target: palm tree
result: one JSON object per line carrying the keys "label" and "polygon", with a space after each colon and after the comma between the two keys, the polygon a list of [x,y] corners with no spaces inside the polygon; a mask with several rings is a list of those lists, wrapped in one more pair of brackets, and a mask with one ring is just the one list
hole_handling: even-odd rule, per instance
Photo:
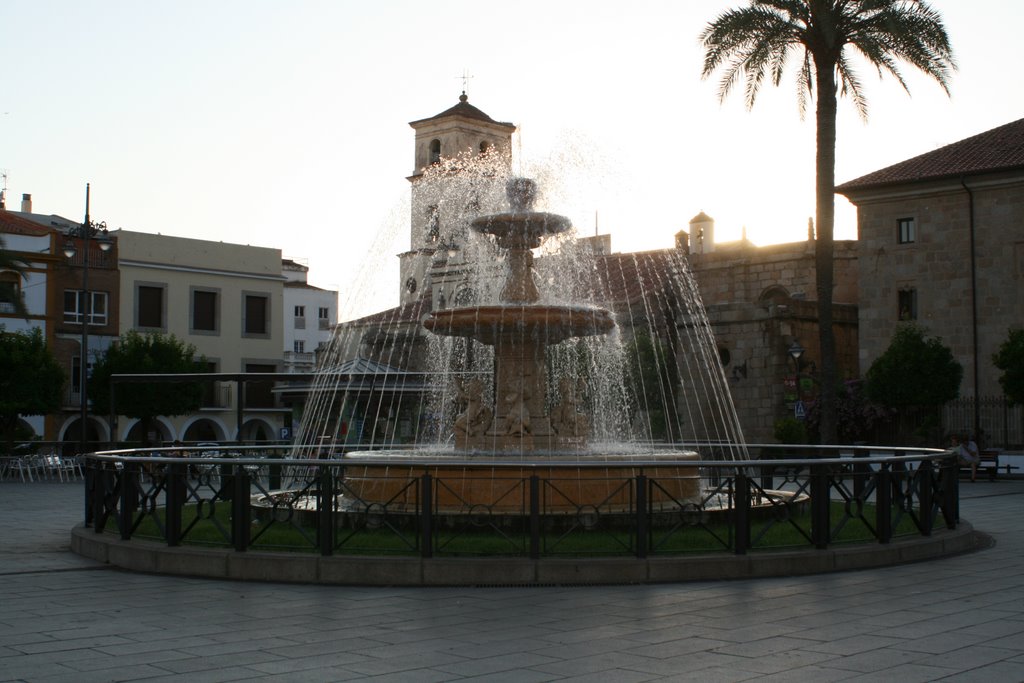
{"label": "palm tree", "polygon": [[766,76],[777,86],[781,82],[788,60],[794,53],[801,57],[797,71],[798,102],[802,116],[809,95],[816,100],[816,242],[815,259],[821,362],[821,441],[834,444],[837,435],[836,420],[837,363],[832,319],[834,199],[837,96],[849,96],[865,121],[868,108],[860,81],[852,67],[851,58],[859,55],[882,75],[889,73],[909,92],[897,62],[907,62],[935,80],[949,94],[948,79],[956,67],[950,42],[940,15],[922,0],[751,0],[748,7],[726,11],[707,26],[699,37],[706,52],[702,76],[706,78],[723,66],[718,95],[723,100],[738,82],[744,81],[746,105],[751,108]]}

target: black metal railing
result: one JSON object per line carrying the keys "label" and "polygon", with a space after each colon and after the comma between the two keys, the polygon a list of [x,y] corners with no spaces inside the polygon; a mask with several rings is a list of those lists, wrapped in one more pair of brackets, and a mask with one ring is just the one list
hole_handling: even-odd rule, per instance
{"label": "black metal railing", "polygon": [[[955,529],[958,522],[958,477],[956,457],[949,451],[870,447],[816,447],[814,455],[782,446],[751,446],[762,458],[738,461],[700,460],[667,467],[664,460],[523,463],[488,460],[487,496],[466,496],[466,468],[480,468],[480,461],[441,459],[399,465],[391,458],[287,459],[287,450],[260,447],[217,450],[215,458],[197,448],[184,453],[167,449],[97,453],[86,457],[85,522],[97,533],[118,533],[122,539],[150,539],[172,546],[190,545],[342,555],[486,556],[555,557],[675,555],[698,552],[728,552],[738,554],[781,548],[822,549],[845,543],[888,543],[897,536],[930,536],[937,528]],[[582,495],[576,486],[582,472],[603,493]],[[698,472],[700,487],[685,488]]]}

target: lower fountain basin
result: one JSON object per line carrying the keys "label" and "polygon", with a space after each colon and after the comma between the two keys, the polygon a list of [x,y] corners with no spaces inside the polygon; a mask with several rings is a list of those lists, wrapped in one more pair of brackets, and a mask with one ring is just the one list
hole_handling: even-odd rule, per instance
{"label": "lower fountain basin", "polygon": [[[345,454],[344,499],[343,510],[382,504],[394,512],[417,510],[421,493],[415,484],[427,473],[439,484],[433,490],[435,509],[441,514],[459,514],[474,510],[484,510],[494,514],[525,514],[529,512],[531,477],[539,479],[542,514],[577,513],[582,507],[615,513],[635,507],[634,493],[628,481],[643,473],[658,481],[649,501],[656,509],[698,503],[702,497],[698,468],[689,463],[700,459],[694,451],[676,451],[630,455],[531,454],[527,459],[520,454],[463,454],[443,456],[408,452],[372,451]],[[373,460],[372,464],[361,465],[359,460]],[[599,466],[603,460],[608,460],[608,466]]]}

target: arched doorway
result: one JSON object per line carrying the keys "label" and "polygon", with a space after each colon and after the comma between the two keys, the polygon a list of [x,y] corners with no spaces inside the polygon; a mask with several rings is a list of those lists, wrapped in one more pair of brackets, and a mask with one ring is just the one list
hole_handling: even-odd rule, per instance
{"label": "arched doorway", "polygon": [[142,421],[136,421],[129,430],[126,440],[133,446],[143,445],[158,446],[171,440],[171,433],[167,426],[158,420],[154,419],[150,424],[148,433],[144,432]]}
{"label": "arched doorway", "polygon": [[[107,432],[106,425],[95,418],[88,417],[86,433],[86,452],[92,452],[106,448]],[[74,455],[79,453],[81,441],[81,418],[76,418],[67,425],[61,438],[60,451],[62,455]]]}
{"label": "arched doorway", "polygon": [[259,443],[274,440],[276,437],[273,427],[263,420],[253,419],[244,423],[241,431],[240,438],[243,442],[252,443]]}
{"label": "arched doorway", "polygon": [[216,423],[212,420],[203,418],[192,422],[187,428],[183,437],[183,441],[195,443],[212,442],[223,442],[225,437],[222,431]]}

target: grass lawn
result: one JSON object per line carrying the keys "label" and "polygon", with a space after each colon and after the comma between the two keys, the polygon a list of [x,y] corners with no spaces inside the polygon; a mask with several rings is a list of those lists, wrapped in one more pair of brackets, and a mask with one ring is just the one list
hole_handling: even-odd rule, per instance
{"label": "grass lawn", "polygon": [[[459,517],[435,521],[433,556],[528,556],[530,547],[529,519],[510,517],[478,519]],[[591,528],[583,528],[574,516],[544,519],[539,540],[541,556],[585,557],[590,556],[631,556],[636,554],[636,535],[629,518],[609,516],[599,518]],[[363,515],[338,515],[334,555],[419,555],[421,539],[415,515],[391,515],[370,519]],[[651,521],[649,556],[734,550],[734,538],[726,514],[714,513],[687,517],[676,514],[657,514]],[[250,531],[251,549],[296,552],[319,552],[315,515],[295,516],[291,519],[275,519],[268,511],[254,511]],[[751,551],[811,547],[811,517],[807,508],[779,509],[751,519]],[[231,501],[206,502],[184,506],[182,515],[183,545],[231,548]],[[876,511],[873,505],[865,505],[861,516],[846,517],[843,502],[832,502],[830,514],[831,544],[876,543],[873,529]],[[146,515],[137,514],[133,538],[165,541],[166,512],[162,507]],[[909,516],[902,515],[893,536],[916,535],[917,530]],[[893,508],[894,520],[900,511]]]}

